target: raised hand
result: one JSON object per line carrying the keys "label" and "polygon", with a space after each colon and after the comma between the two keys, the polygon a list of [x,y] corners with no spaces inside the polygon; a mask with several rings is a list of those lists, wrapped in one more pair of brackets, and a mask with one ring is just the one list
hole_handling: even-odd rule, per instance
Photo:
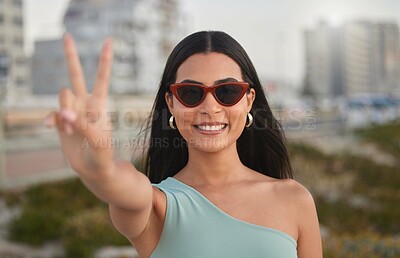
{"label": "raised hand", "polygon": [[106,39],[100,57],[96,80],[92,94],[87,93],[85,81],[75,44],[71,36],[67,33],[64,37],[64,46],[70,80],[73,89],[63,88],[59,93],[60,110],[53,112],[46,118],[45,123],[48,127],[56,127],[58,131],[63,151],[72,168],[79,173],[86,173],[96,171],[106,171],[112,164],[112,157],[113,153],[112,148],[109,144],[112,134],[111,118],[107,114],[107,101],[112,58],[112,42],[110,38]]}
{"label": "raised hand", "polygon": [[[140,172],[128,161],[113,161],[113,146],[109,145],[112,135],[111,119],[107,114],[107,102],[109,82],[112,59],[112,44],[111,39],[106,39],[101,55],[96,80],[92,94],[88,94],[81,66],[75,45],[71,36],[67,34],[64,38],[64,45],[72,89],[64,88],[59,92],[60,110],[51,113],[45,121],[46,126],[57,128],[60,138],[63,151],[71,166],[79,175],[86,187],[100,199],[109,204],[110,210],[114,225],[129,239],[138,237],[144,230],[150,219],[157,216],[150,216],[153,206],[153,188],[148,178]],[[156,198],[165,200],[161,193],[156,192]]]}

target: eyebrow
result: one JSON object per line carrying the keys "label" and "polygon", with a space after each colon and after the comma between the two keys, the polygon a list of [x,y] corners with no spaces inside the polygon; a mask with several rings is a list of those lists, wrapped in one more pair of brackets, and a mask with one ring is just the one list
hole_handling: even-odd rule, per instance
{"label": "eyebrow", "polygon": [[[238,82],[238,80],[234,78],[228,77],[229,78],[222,79],[215,81],[213,85],[215,85],[227,82]],[[203,83],[193,80],[189,79],[186,79],[180,82],[181,83],[190,83],[204,85]]]}

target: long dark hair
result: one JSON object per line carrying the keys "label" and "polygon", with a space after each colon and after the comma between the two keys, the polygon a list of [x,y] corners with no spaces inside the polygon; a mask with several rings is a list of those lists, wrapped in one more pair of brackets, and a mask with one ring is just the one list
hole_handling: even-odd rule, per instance
{"label": "long dark hair", "polygon": [[170,84],[175,82],[178,68],[186,59],[194,54],[216,52],[224,54],[230,57],[240,66],[243,78],[256,92],[254,103],[250,112],[254,118],[253,124],[244,130],[237,141],[237,149],[241,162],[248,167],[263,174],[276,178],[293,178],[292,169],[285,143],[285,139],[281,125],[274,117],[268,103],[254,66],[242,46],[228,34],[218,31],[202,31],[190,35],[183,39],[172,51],[167,61],[160,84],[145,131],[145,142],[147,146],[144,150],[144,172],[152,183],[159,183],[164,179],[174,175],[182,169],[188,162],[188,150],[186,142],[178,131],[169,127],[168,120],[171,115],[165,100],[165,95],[169,90]]}

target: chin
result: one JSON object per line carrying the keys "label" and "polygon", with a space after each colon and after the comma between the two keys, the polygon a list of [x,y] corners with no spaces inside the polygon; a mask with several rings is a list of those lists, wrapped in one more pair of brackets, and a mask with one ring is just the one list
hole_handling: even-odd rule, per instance
{"label": "chin", "polygon": [[218,152],[229,147],[231,144],[228,139],[229,138],[204,138],[202,139],[196,139],[196,141],[190,141],[188,142],[189,148],[196,149],[204,152],[211,153]]}

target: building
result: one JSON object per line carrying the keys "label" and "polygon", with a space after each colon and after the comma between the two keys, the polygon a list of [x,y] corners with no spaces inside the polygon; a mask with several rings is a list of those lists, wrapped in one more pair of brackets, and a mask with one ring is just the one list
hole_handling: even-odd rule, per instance
{"label": "building", "polygon": [[36,41],[34,47],[35,49],[35,53],[32,57],[32,62],[33,66],[31,71],[33,82],[32,93],[35,94],[44,95],[57,94],[61,87],[65,87],[69,85],[69,81],[64,51],[63,48],[63,43],[61,39],[56,39],[54,40],[48,40]]}
{"label": "building", "polygon": [[349,96],[366,93],[390,93],[400,87],[400,60],[399,29],[397,24],[380,22],[376,23],[369,21],[358,21],[346,23],[339,27],[332,27],[325,23],[320,23],[318,27],[312,30],[305,30],[306,60],[306,72],[304,86],[306,91],[316,96],[329,98],[337,96],[345,95]]}
{"label": "building", "polygon": [[304,86],[309,93],[317,96],[328,97],[343,94],[343,89],[342,80],[338,80],[341,76],[341,63],[340,44],[337,43],[341,41],[341,32],[339,28],[334,28],[330,26],[325,22],[321,21],[318,27],[313,30],[306,30],[304,34],[305,38],[306,73]]}
{"label": "building", "polygon": [[397,24],[391,23],[381,23],[376,25],[376,30],[378,35],[376,37],[379,42],[376,47],[377,52],[381,53],[378,57],[378,63],[376,66],[378,71],[379,71],[377,79],[377,85],[386,85],[389,91],[398,90],[400,81],[400,62],[399,33],[399,28]]}
{"label": "building", "polygon": [[[105,37],[113,37],[114,57],[112,75],[110,87],[110,92],[115,95],[124,94],[133,94],[152,93],[157,89],[166,59],[173,47],[186,33],[185,17],[181,10],[178,0],[71,0],[64,17],[64,24],[67,31],[72,34],[76,41],[87,83],[89,90],[93,85],[97,71],[99,54]],[[61,87],[69,84],[66,74],[65,64],[61,64],[60,59],[62,51],[62,42],[56,40],[36,43],[33,63],[36,71],[33,72],[34,93],[41,94],[53,94],[58,92]],[[50,86],[45,83],[58,83]],[[49,73],[48,69],[55,71]],[[57,74],[58,78],[54,78]]]}
{"label": "building", "polygon": [[378,55],[381,53],[373,51],[374,43],[378,42],[372,38],[373,32],[372,23],[368,22],[354,22],[343,25],[343,40],[342,53],[344,61],[343,66],[344,73],[343,73],[346,90],[347,95],[353,95],[358,93],[371,92],[375,84],[373,77],[376,73],[373,63],[373,55]]}
{"label": "building", "polygon": [[23,10],[23,0],[0,0],[0,58],[1,66],[0,79],[1,95],[10,103],[16,102],[21,95],[27,95],[30,91],[30,86],[29,64],[24,52],[24,33]]}

